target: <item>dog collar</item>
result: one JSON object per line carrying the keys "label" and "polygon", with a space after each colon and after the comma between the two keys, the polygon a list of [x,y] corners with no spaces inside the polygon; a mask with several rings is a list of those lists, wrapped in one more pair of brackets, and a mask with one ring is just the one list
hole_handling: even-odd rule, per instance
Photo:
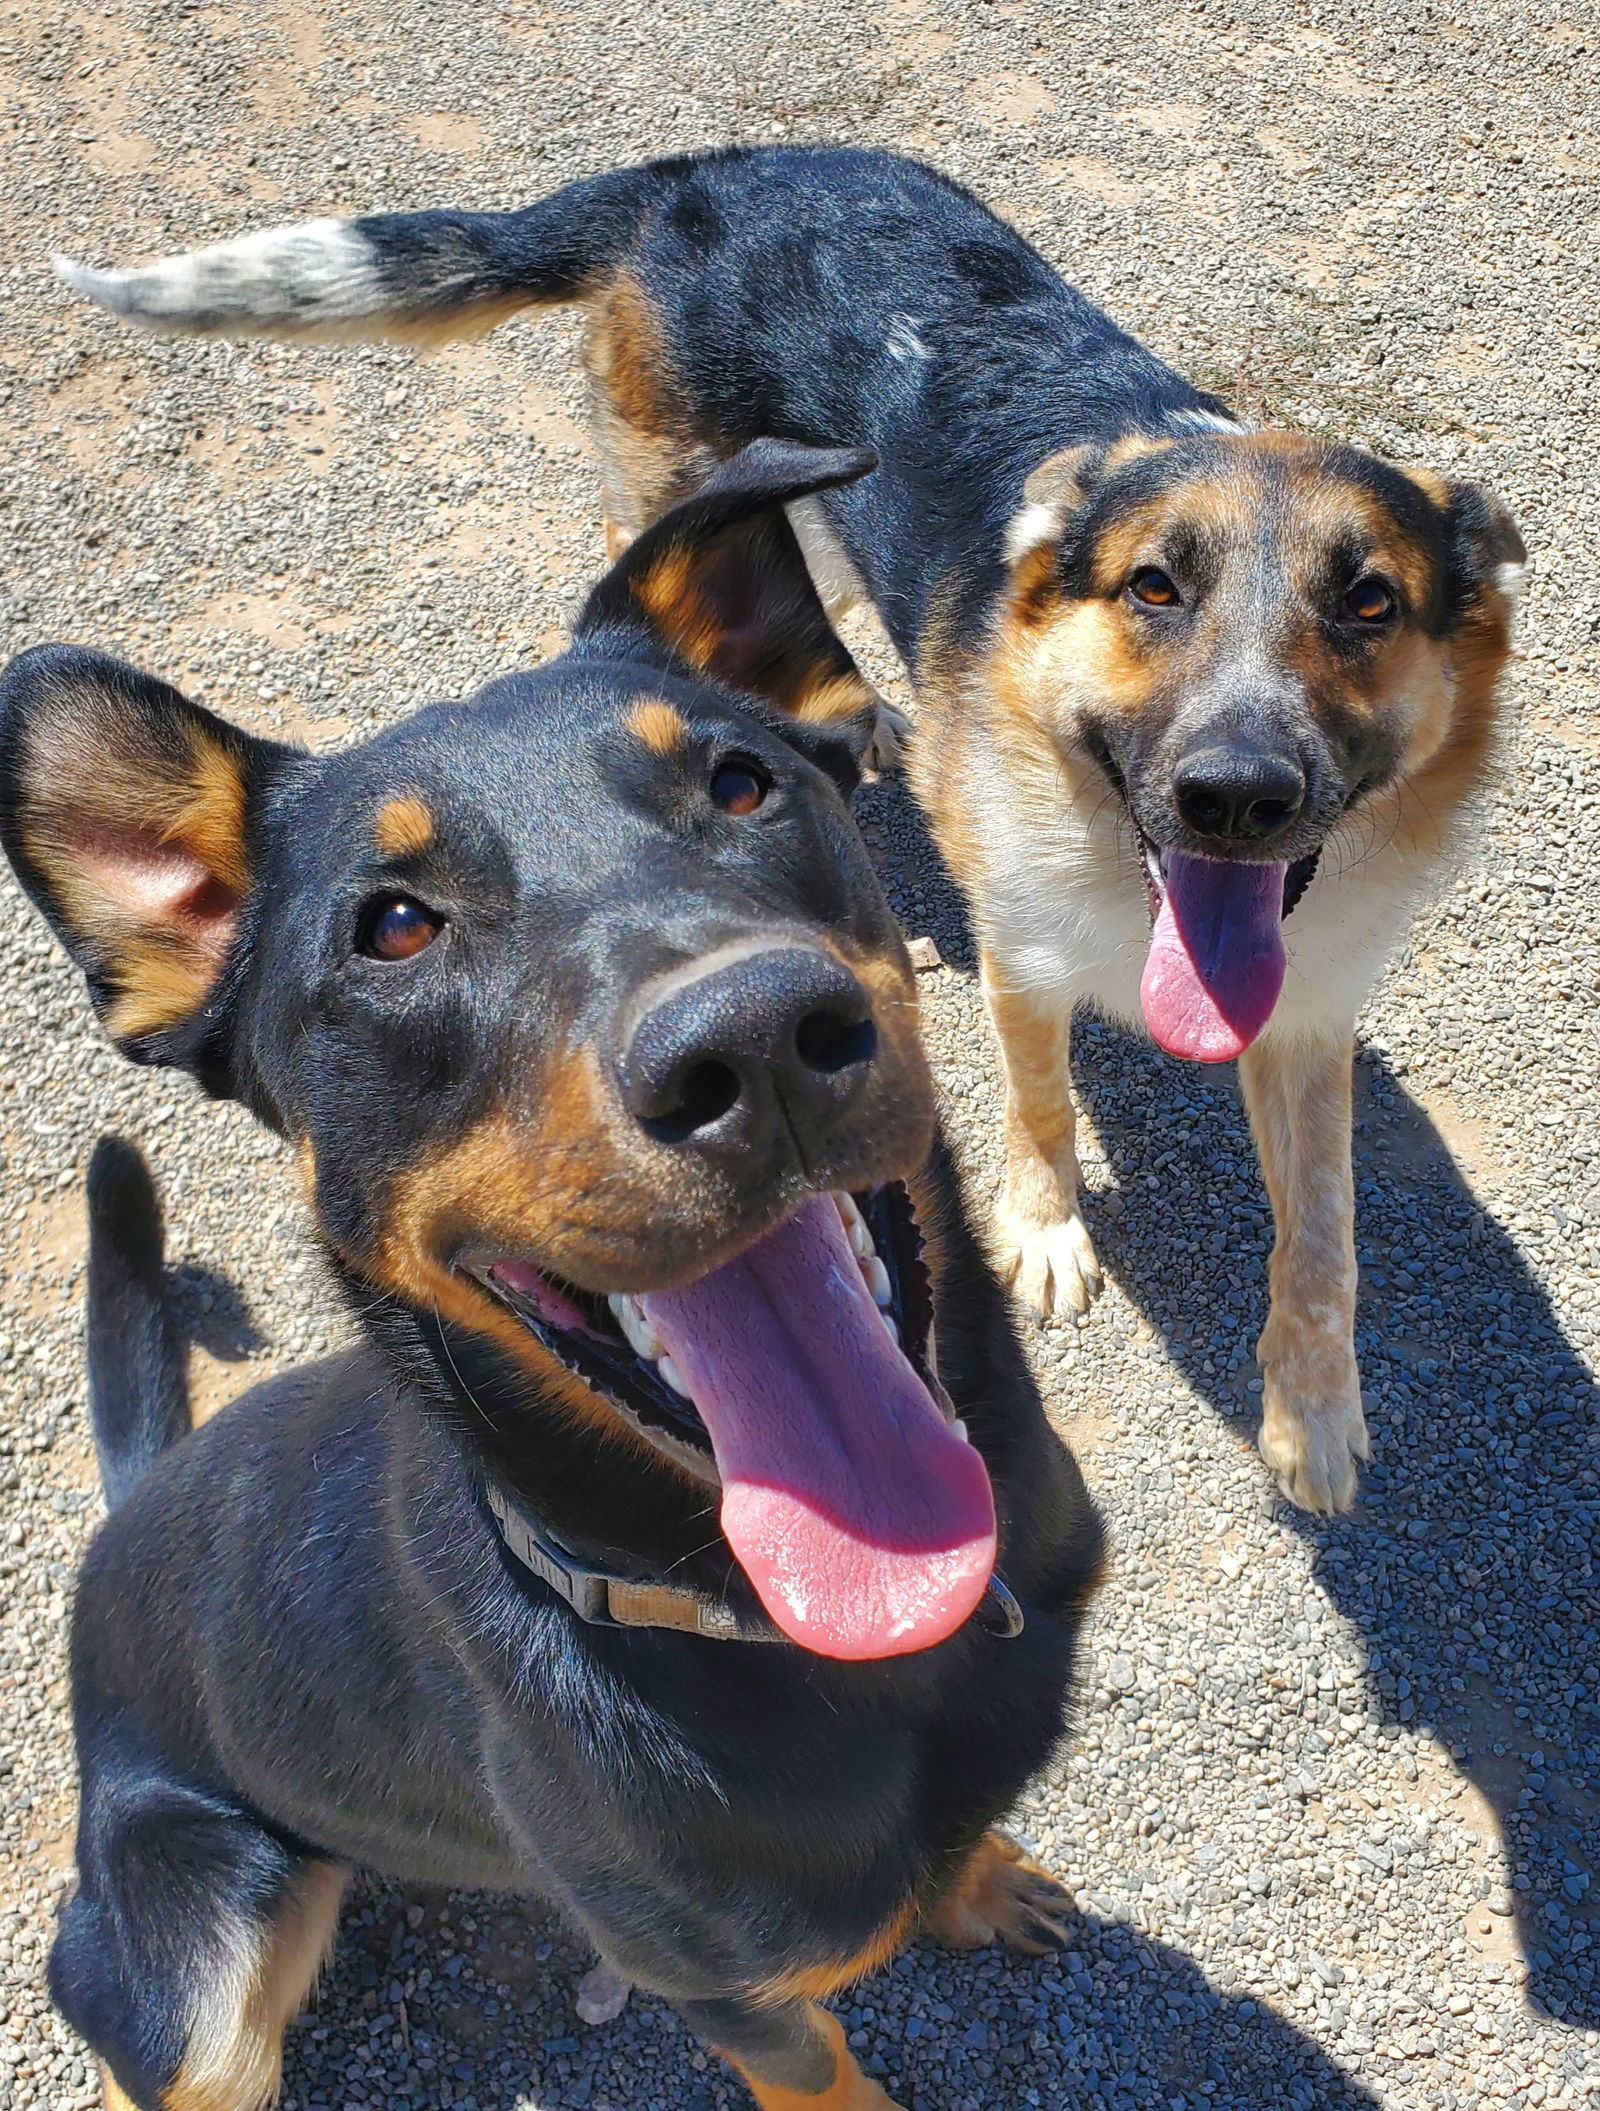
{"label": "dog collar", "polygon": [[[669,1629],[715,1640],[769,1643],[786,1639],[772,1623],[758,1615],[749,1617],[686,1586],[627,1578],[580,1560],[496,1482],[491,1480],[486,1487],[487,1506],[501,1541],[515,1560],[550,1588],[587,1624],[612,1627]],[[1025,1617],[1018,1601],[996,1573],[975,1616],[987,1631],[1007,1639],[1021,1633]]]}
{"label": "dog collar", "polygon": [[559,1596],[585,1623],[602,1626],[670,1629],[716,1640],[775,1642],[784,1639],[777,1628],[760,1616],[745,1617],[726,1605],[685,1586],[627,1578],[579,1559],[515,1501],[504,1488],[491,1480],[486,1491],[488,1508],[501,1540],[513,1557]]}

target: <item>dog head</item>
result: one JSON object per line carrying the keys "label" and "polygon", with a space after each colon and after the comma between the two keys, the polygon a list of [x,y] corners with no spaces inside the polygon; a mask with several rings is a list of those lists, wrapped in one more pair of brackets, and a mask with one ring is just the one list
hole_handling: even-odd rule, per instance
{"label": "dog head", "polygon": [[[1356,809],[1405,791],[1408,828],[1442,831],[1481,763],[1526,553],[1508,513],[1482,489],[1400,469],[1354,449],[1280,433],[1203,432],[1072,449],[1035,470],[1010,533],[1011,590],[994,670],[1000,700],[1042,731],[1067,769],[1122,803],[1144,858],[1158,919],[1176,917],[1174,1005],[1145,1003],[1156,1037],[1181,1054],[1230,1056],[1266,1023],[1279,983],[1241,966],[1245,955],[1283,966],[1274,927],[1310,882],[1327,840]],[[1221,977],[1210,988],[1233,1020],[1220,1045],[1207,1045],[1178,956],[1211,947]]]}
{"label": "dog head", "polygon": [[358,1298],[414,1314],[453,1372],[490,1360],[521,1414],[565,1417],[604,1455],[621,1445],[722,1492],[724,1529],[769,1610],[803,1640],[837,1655],[878,1655],[935,1641],[970,1612],[993,1559],[993,1515],[981,1462],[946,1425],[925,1363],[929,1315],[905,1186],[930,1148],[933,1108],[909,960],[846,809],[873,721],[869,692],[827,627],[781,509],[785,500],[865,472],[872,459],[758,443],[640,539],[590,597],[565,657],[414,717],[348,752],[316,758],[230,727],[151,676],[80,649],[42,648],[13,662],[0,692],[0,828],[18,874],[83,968],[107,1030],[135,1060],[186,1066],[213,1092],[238,1097],[299,1147],[322,1232]]}

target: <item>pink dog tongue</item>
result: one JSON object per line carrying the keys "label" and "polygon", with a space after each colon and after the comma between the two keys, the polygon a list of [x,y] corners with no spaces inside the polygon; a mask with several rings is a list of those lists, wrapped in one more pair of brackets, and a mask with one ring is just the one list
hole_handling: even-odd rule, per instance
{"label": "pink dog tongue", "polygon": [[831,1199],[818,1197],[747,1252],[679,1291],[643,1295],[639,1304],[673,1359],[709,1433],[723,1484],[722,1529],[771,1618],[789,1638],[818,1654],[843,1659],[878,1658],[924,1649],[946,1638],[968,1618],[987,1588],[997,1550],[993,1495],[980,1454],[953,1432],[878,1315]]}
{"label": "pink dog tongue", "polygon": [[1238,1056],[1264,1028],[1279,997],[1285,973],[1282,921],[1285,863],[1242,863],[1172,853],[1168,862],[1166,883],[1141,984],[1143,1013],[1152,1036],[1169,1053],[1200,1062],[1222,1062]]}

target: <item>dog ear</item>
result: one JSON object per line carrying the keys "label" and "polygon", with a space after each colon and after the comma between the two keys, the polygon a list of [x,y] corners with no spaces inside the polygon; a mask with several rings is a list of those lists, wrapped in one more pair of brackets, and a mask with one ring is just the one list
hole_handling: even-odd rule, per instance
{"label": "dog ear", "polygon": [[820,449],[764,438],[721,464],[700,490],[647,528],[592,591],[574,630],[574,646],[581,651],[615,650],[618,632],[635,652],[641,639],[689,669],[765,700],[802,720],[833,721],[876,706],[877,698],[830,624],[783,506],[794,500],[855,481],[878,466],[870,450]]}
{"label": "dog ear", "polygon": [[1449,482],[1445,488],[1444,504],[1451,540],[1453,583],[1463,603],[1480,597],[1486,591],[1498,597],[1508,615],[1519,599],[1526,580],[1528,560],[1525,544],[1511,513],[1493,492],[1482,486],[1464,482]]}
{"label": "dog ear", "polygon": [[775,732],[832,780],[847,802],[861,784],[866,767],[883,767],[882,747],[884,732],[881,716],[884,707],[874,698],[874,702],[853,712],[816,719],[786,717],[775,713],[771,721]]}
{"label": "dog ear", "polygon": [[248,736],[189,701],[171,686],[114,659],[78,647],[47,646],[20,654],[0,677],[0,839],[22,883],[86,976],[96,1011],[121,1050],[135,1061],[181,1064],[221,1091],[222,985],[252,877],[254,824],[267,783],[297,752]]}
{"label": "dog ear", "polygon": [[1058,547],[1073,515],[1086,503],[1106,469],[1111,450],[1105,443],[1087,443],[1065,449],[1045,459],[1028,475],[1023,488],[1023,505],[1008,522],[1003,545],[1004,558],[1015,574],[1024,569],[1041,549]]}

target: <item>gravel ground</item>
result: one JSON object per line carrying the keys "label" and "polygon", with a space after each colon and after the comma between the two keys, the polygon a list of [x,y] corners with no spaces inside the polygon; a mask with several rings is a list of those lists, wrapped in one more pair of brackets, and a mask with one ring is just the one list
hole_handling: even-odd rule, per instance
{"label": "gravel ground", "polygon": [[[1230,1078],[1183,1069],[1100,1025],[1079,1030],[1093,1226],[1112,1281],[1086,1328],[1033,1335],[1046,1390],[1112,1521],[1117,1559],[1092,1627],[1081,1735],[1017,1819],[1082,1908],[1071,1954],[1039,1965],[914,1951],[842,2005],[853,2040],[907,2108],[1582,2105],[1600,2098],[1597,1464],[1594,1421],[1600,1180],[1595,1113],[1600,724],[1593,684],[1600,498],[1579,404],[1594,400],[1600,19],[1544,0],[1450,0],[1377,15],[1336,0],[1195,0],[1164,13],[949,0],[714,6],[276,4],[278,0],[11,0],[0,12],[0,401],[8,406],[0,640],[77,637],[138,658],[257,727],[333,744],[554,647],[602,553],[567,316],[526,323],[438,358],[150,344],[68,303],[41,268],[52,247],[119,262],[282,217],[384,204],[512,204],[615,161],[730,139],[849,137],[919,151],[980,188],[1124,321],[1248,411],[1356,437],[1410,462],[1490,477],[1517,509],[1538,564],[1513,691],[1519,722],[1481,850],[1423,919],[1369,1011],[1359,1071],[1360,1342],[1376,1456],[1357,1515],[1319,1526],[1276,1501],[1251,1453],[1268,1218]],[[336,1334],[279,1147],[175,1080],[122,1067],[90,1029],[81,992],[8,887],[1,906],[0,1519],[0,2106],[87,2106],[86,2064],[44,2005],[39,1962],[68,1866],[71,1799],[60,1626],[74,1562],[96,1513],[78,1348],[82,1164],[108,1126],[144,1139],[164,1177],[204,1403]],[[537,1912],[365,1889],[288,2065],[291,2111],[387,2105],[698,2111],[743,2100],[652,2001],[589,2028],[571,2002],[586,1956]],[[912,932],[934,935],[948,964],[924,977],[936,1065],[979,1200],[996,1185],[996,1082],[957,914],[903,792],[869,791],[861,815]]]}

